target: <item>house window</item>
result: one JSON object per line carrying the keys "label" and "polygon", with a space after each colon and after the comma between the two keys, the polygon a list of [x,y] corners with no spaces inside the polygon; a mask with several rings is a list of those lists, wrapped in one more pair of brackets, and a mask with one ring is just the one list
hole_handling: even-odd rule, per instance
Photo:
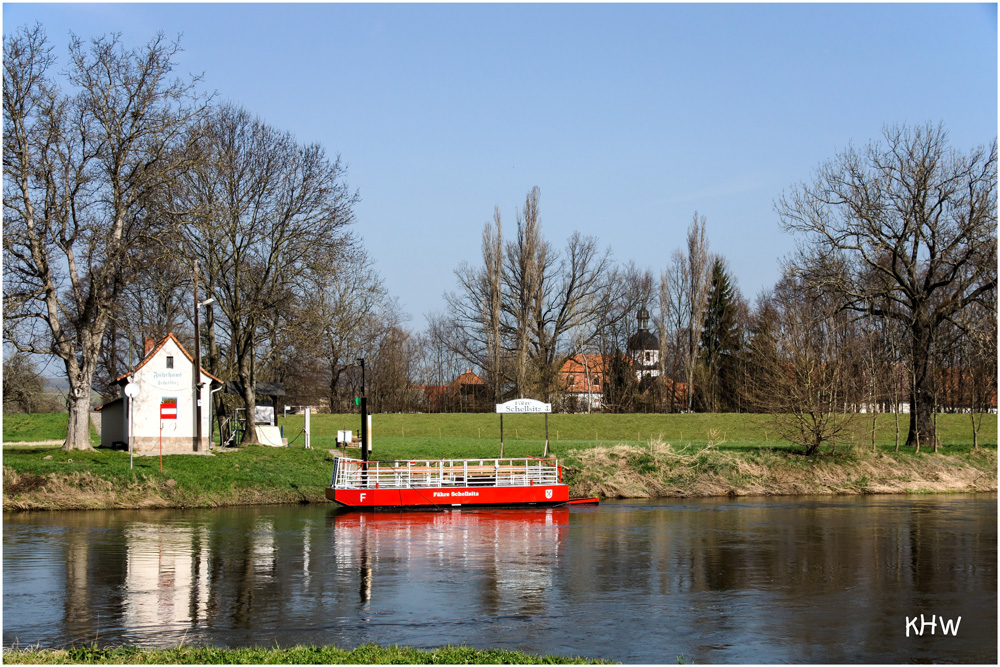
{"label": "house window", "polygon": [[167,356],[166,359],[166,368],[169,369],[173,369],[174,367],[174,357],[172,356]]}

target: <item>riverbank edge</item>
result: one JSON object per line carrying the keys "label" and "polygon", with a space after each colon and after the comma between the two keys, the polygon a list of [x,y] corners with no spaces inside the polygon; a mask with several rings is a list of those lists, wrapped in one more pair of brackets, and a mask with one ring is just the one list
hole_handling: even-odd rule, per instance
{"label": "riverbank edge", "polygon": [[312,646],[302,645],[286,648],[227,648],[182,646],[165,649],[144,648],[133,646],[101,647],[95,646],[65,649],[43,649],[35,647],[3,649],[3,662],[7,664],[316,664],[612,664],[606,662],[582,657],[538,656],[522,652],[503,649],[477,649],[465,646],[448,646],[427,650],[395,646],[384,647],[373,644],[366,644],[353,649],[343,649],[333,646]]}
{"label": "riverbank edge", "polygon": [[[870,451],[854,448],[808,457],[790,451],[764,448],[731,450],[677,447],[662,442],[642,446],[620,445],[568,451],[563,458],[565,477],[572,497],[596,497],[616,499],[889,494],[972,493],[997,492],[997,448],[983,448],[955,454]],[[324,496],[325,486],[304,482],[269,486],[266,481],[252,486],[236,486],[223,492],[201,493],[171,479],[146,476],[129,479],[108,479],[87,471],[33,475],[3,465],[3,511],[27,511],[105,509],[185,509],[277,504],[330,503]]]}
{"label": "riverbank edge", "polygon": [[620,445],[573,452],[564,460],[572,480],[571,495],[598,496],[609,498],[668,498],[833,495],[960,493],[997,492],[997,449],[985,448],[958,453],[927,453],[872,451],[859,447],[851,447],[807,457],[795,451],[762,448],[737,450],[679,447],[666,443],[650,443],[646,446]]}

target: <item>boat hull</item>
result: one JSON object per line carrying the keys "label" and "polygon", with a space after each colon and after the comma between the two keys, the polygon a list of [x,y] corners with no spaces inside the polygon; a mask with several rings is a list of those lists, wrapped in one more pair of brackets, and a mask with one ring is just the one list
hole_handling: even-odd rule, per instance
{"label": "boat hull", "polygon": [[394,509],[449,509],[457,507],[547,507],[565,504],[569,501],[568,486],[561,484],[546,485],[493,487],[488,486],[409,488],[326,489],[326,497],[347,508],[365,510]]}

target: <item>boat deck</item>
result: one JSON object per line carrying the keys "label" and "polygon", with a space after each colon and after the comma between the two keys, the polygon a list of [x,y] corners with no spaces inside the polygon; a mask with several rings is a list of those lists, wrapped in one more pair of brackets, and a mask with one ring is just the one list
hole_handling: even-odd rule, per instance
{"label": "boat deck", "polygon": [[561,483],[562,470],[557,461],[553,459],[522,458],[518,459],[484,459],[462,460],[451,459],[400,461],[362,461],[340,457],[335,461],[331,487],[335,489],[394,489],[472,487],[526,487]]}

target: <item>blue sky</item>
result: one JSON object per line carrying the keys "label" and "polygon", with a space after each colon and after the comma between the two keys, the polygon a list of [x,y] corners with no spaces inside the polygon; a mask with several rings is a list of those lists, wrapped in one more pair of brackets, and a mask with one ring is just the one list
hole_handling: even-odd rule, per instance
{"label": "blue sky", "polygon": [[877,137],[885,124],[943,122],[954,146],[964,151],[997,135],[997,5],[951,4],[598,5],[180,4],[3,4],[3,31],[38,21],[63,57],[70,31],[84,38],[119,31],[130,44],[145,43],[156,31],[183,36],[179,71],[205,74],[205,85],[222,99],[239,103],[305,142],[318,142],[349,165],[348,182],[361,190],[357,227],[392,292],[420,330],[426,313],[444,310],[442,293],[455,287],[453,271],[464,260],[477,261],[482,227],[499,204],[508,235],[513,232],[516,211],[533,185],[540,187],[543,234],[558,248],[574,230],[598,237],[622,263],[631,260],[658,275],[682,241],[695,209],[707,218],[711,249],[726,256],[742,292],[751,299],[777,279],[779,261],[793,249],[794,240],[780,232],[772,203],[792,184],[809,179],[817,166],[851,144],[862,145]]}

